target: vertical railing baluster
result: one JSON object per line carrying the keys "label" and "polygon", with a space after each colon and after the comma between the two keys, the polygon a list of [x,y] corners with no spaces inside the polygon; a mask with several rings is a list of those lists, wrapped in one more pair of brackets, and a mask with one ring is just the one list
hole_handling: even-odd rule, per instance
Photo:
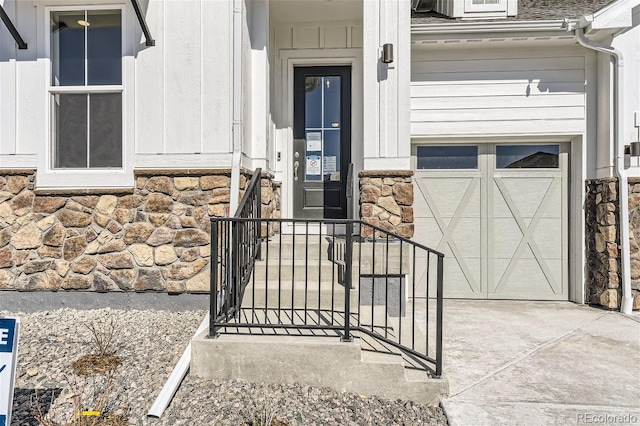
{"label": "vertical railing baluster", "polygon": [[291,289],[291,320],[293,325],[294,317],[294,304],[295,284],[296,262],[295,254],[296,240],[296,225],[295,222],[293,228],[292,241],[292,266]]}
{"label": "vertical railing baluster", "polygon": [[211,242],[210,265],[210,313],[209,336],[212,337],[216,335],[216,330],[215,325],[217,317],[217,303],[218,281],[218,263],[217,259],[218,253],[218,220],[213,220],[211,228]]}
{"label": "vertical railing baluster", "polygon": [[437,333],[436,342],[436,374],[439,378],[442,374],[442,367],[443,359],[442,355],[443,349],[442,345],[443,339],[443,255],[438,255],[437,287],[437,314],[436,335]]}
{"label": "vertical railing baluster", "polygon": [[373,332],[375,331],[374,326],[374,320],[375,296],[376,262],[376,236],[377,230],[372,227],[372,233],[373,237],[372,242],[372,256],[371,263],[372,267],[371,290],[371,331]]}
{"label": "vertical railing baluster", "polygon": [[[426,254],[427,259],[426,284],[425,296],[426,302],[426,316],[428,320],[429,314],[429,305],[430,273],[431,257],[431,253],[427,251]],[[425,331],[425,338],[426,344],[425,353],[428,354],[429,331],[428,326]]]}
{"label": "vertical railing baluster", "polygon": [[[334,321],[335,303],[334,305],[335,297],[335,271],[337,266],[335,263],[331,263],[331,317],[330,315],[331,321],[331,325],[334,325]],[[333,224],[332,227],[331,245],[334,251],[336,247],[335,242],[335,224]],[[335,257],[335,251],[334,254]]]}
{"label": "vertical railing baluster", "polygon": [[304,302],[304,324],[307,325],[307,312],[308,290],[308,271],[309,265],[308,261],[309,237],[309,229],[308,225],[309,225],[308,221],[305,221],[305,279]]}
{"label": "vertical railing baluster", "polygon": [[362,236],[362,229],[363,225],[361,222],[359,227],[358,250],[358,293],[357,316],[357,326],[360,327],[361,325],[361,304],[362,300],[361,296],[362,292]]}
{"label": "vertical railing baluster", "polygon": [[345,268],[344,275],[345,273],[344,282],[345,291],[344,300],[344,311],[345,315],[344,324],[344,332],[342,340],[347,342],[352,341],[350,327],[351,320],[350,315],[351,310],[350,303],[350,299],[352,279],[352,242],[353,224],[347,221],[346,226],[345,244],[346,244],[344,256]]}
{"label": "vertical railing baluster", "polygon": [[[281,305],[282,283],[282,232],[279,235],[279,255],[278,260],[279,258],[278,265],[278,299],[277,316],[278,324],[281,324]],[[295,226],[295,223],[292,224]]]}
{"label": "vertical railing baluster", "polygon": [[[232,256],[233,272],[234,304],[234,315],[237,315],[237,319],[239,320],[239,313],[240,281],[240,262],[239,264],[240,256],[240,251],[238,245],[234,246],[236,247],[232,247]],[[233,222],[232,231],[233,241],[238,242],[240,237],[241,233],[239,228],[240,222]]]}
{"label": "vertical railing baluster", "polygon": [[404,274],[403,263],[403,241],[400,241],[399,258],[399,263],[398,294],[398,339],[398,343],[402,345],[402,321],[403,317],[402,312],[402,305],[403,301],[402,292],[404,282],[403,281]]}
{"label": "vertical railing baluster", "polygon": [[265,259],[265,275],[264,306],[265,324],[268,323],[268,314],[269,310],[268,299],[269,289],[268,291],[269,279],[269,247],[270,239],[268,236],[266,239],[266,245],[265,252],[266,250]]}
{"label": "vertical railing baluster", "polygon": [[388,336],[388,321],[389,289],[389,235],[390,234],[386,233],[385,262],[385,309],[384,322],[385,338],[389,337]]}
{"label": "vertical railing baluster", "polygon": [[319,247],[318,254],[318,301],[317,322],[320,326],[321,311],[322,287],[322,280],[321,282],[322,273],[321,269],[322,263],[322,221],[317,223],[319,229],[318,236],[318,249]]}
{"label": "vertical railing baluster", "polygon": [[[415,351],[415,317],[416,285],[416,246],[413,246],[412,255],[412,302],[413,300],[412,307],[412,344],[411,349]],[[428,262],[428,253],[427,255],[427,264]],[[428,298],[427,300],[427,308],[428,306]]]}

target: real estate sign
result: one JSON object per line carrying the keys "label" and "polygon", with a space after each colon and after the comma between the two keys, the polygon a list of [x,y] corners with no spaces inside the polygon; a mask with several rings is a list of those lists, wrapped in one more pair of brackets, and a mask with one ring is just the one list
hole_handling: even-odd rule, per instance
{"label": "real estate sign", "polygon": [[11,421],[11,414],[16,371],[18,346],[19,324],[19,318],[0,318],[0,426],[9,426]]}

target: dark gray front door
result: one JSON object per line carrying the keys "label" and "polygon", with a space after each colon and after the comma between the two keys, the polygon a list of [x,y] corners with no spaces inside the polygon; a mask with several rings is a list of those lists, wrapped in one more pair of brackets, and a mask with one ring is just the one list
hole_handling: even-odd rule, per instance
{"label": "dark gray front door", "polygon": [[294,72],[294,100],[293,193],[294,218],[347,218],[347,174],[351,157],[351,67],[297,67]]}

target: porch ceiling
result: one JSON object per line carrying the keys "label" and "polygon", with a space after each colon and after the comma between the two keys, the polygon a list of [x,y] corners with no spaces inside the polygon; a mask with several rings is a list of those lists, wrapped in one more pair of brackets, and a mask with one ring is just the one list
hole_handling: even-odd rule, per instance
{"label": "porch ceiling", "polygon": [[275,24],[299,22],[342,21],[362,21],[363,0],[270,0],[270,21]]}

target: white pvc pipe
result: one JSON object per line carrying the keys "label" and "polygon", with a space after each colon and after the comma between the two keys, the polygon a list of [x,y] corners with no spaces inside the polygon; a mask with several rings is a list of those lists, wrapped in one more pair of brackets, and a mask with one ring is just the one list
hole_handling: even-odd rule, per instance
{"label": "white pvc pipe", "polygon": [[[173,398],[177,390],[188,371],[190,365],[191,353],[191,344],[190,342],[176,365],[151,408],[148,412],[147,416],[161,417],[164,412]],[[209,314],[207,314],[198,328],[194,335],[194,337],[201,333],[209,327]]]}
{"label": "white pvc pipe", "polygon": [[590,49],[610,55],[614,60],[614,93],[615,99],[614,118],[615,122],[614,165],[614,171],[619,181],[619,188],[618,192],[620,213],[620,235],[622,278],[622,291],[621,312],[625,314],[631,314],[633,303],[631,288],[630,259],[628,192],[628,181],[624,164],[624,155],[625,145],[623,137],[624,133],[624,93],[622,85],[624,81],[624,58],[622,52],[612,46],[602,44],[587,38],[582,28],[575,28],[575,34],[580,45]]}

